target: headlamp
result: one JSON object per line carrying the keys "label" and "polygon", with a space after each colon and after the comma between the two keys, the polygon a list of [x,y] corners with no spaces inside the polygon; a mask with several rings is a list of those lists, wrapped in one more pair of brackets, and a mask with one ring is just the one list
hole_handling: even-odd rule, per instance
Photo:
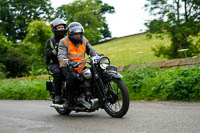
{"label": "headlamp", "polygon": [[108,57],[103,57],[99,60],[99,64],[100,68],[105,70],[107,66],[110,66],[110,61]]}

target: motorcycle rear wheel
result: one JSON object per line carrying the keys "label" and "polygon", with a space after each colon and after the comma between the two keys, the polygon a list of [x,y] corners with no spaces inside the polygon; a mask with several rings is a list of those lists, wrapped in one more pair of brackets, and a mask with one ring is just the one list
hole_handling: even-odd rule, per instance
{"label": "motorcycle rear wheel", "polygon": [[[120,79],[113,79],[110,81],[111,82],[107,84],[106,93],[108,97],[112,97],[107,99],[109,100],[105,103],[104,108],[104,110],[112,117],[116,118],[120,118],[124,116],[127,112],[129,108],[129,102],[130,104],[128,91],[126,87],[126,86],[122,80]],[[110,88],[110,92],[109,90]]]}

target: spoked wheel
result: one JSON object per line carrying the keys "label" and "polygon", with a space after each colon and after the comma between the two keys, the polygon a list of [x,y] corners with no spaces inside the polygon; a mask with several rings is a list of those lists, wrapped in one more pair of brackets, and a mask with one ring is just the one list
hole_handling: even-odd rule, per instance
{"label": "spoked wheel", "polygon": [[[68,115],[72,112],[71,111],[70,109],[60,108],[55,108],[56,111],[61,115]],[[54,102],[53,101],[53,103],[54,103]]]}
{"label": "spoked wheel", "polygon": [[121,79],[112,79],[107,85],[106,92],[107,98],[107,102],[105,104],[104,108],[107,113],[111,116],[115,118],[120,118],[124,116],[127,112],[129,108],[129,96],[128,91],[124,83]]}

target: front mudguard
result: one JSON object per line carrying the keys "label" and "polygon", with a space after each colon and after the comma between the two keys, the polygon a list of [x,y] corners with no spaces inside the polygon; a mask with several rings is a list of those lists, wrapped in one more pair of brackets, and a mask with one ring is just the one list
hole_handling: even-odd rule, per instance
{"label": "front mudguard", "polygon": [[121,79],[123,77],[120,73],[116,72],[118,73],[109,72],[108,74],[107,72],[107,75],[113,77],[111,78]]}

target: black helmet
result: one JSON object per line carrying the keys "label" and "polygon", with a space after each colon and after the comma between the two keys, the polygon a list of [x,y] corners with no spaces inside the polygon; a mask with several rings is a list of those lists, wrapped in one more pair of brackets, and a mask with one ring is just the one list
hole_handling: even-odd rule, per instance
{"label": "black helmet", "polygon": [[[83,36],[84,30],[83,26],[79,23],[77,22],[73,22],[69,24],[68,27],[68,35],[71,41],[72,41],[76,43],[82,43]],[[80,38],[74,38],[73,34],[75,33],[80,33]]]}
{"label": "black helmet", "polygon": [[[51,25],[51,29],[55,36],[64,36],[65,35],[67,31],[66,22],[62,19],[57,18],[54,20],[53,21]],[[57,30],[56,27],[60,25],[64,25],[64,29],[60,30]]]}

